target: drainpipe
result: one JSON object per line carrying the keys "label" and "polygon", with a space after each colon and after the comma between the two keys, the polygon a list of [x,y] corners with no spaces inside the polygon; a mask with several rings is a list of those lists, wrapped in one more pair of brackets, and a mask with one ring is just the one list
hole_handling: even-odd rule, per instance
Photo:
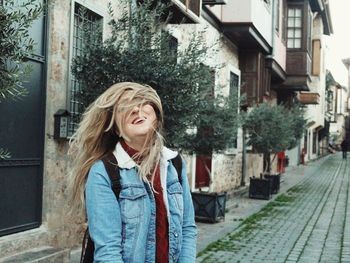
{"label": "drainpipe", "polygon": [[272,0],[272,22],[271,35],[272,49],[269,55],[266,56],[266,58],[273,58],[273,57],[275,53],[275,21],[275,15],[276,11],[278,12],[280,11],[275,9],[277,9],[276,2],[275,0]]}

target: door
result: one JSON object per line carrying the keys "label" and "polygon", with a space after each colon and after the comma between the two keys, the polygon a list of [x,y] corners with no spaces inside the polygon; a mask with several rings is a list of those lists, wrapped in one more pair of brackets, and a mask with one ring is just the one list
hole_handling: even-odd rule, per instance
{"label": "door", "polygon": [[206,156],[200,155],[196,157],[196,161],[195,180],[195,186],[196,188],[207,187],[209,186],[210,182],[211,162],[212,160],[211,156]]}
{"label": "door", "polygon": [[28,91],[28,95],[19,100],[7,100],[0,103],[0,147],[8,150],[11,154],[11,158],[4,160],[0,160],[0,236],[38,227],[41,223],[43,167],[44,124],[45,116],[45,37],[46,28],[45,17],[42,17],[35,21],[30,31],[30,35],[36,43],[34,53],[28,57],[28,62],[31,66],[32,70],[24,85]]}

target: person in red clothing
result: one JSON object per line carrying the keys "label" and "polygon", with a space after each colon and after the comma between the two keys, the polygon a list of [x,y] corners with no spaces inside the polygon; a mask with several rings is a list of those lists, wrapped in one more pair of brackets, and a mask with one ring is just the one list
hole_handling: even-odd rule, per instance
{"label": "person in red clothing", "polygon": [[[130,82],[126,82],[113,85],[97,98],[87,109],[77,131],[73,136],[70,152],[75,160],[73,173],[75,177],[73,187],[74,191],[73,196],[77,202],[84,197],[90,237],[94,243],[94,262],[113,262],[136,263],[153,262],[162,263],[173,262],[190,263],[195,262],[197,229],[194,220],[194,211],[186,171],[186,165],[182,159],[182,172],[179,176],[172,160],[178,156],[177,152],[171,150],[165,147],[162,135],[163,119],[163,112],[160,99],[155,90],[149,86]],[[116,157],[120,178],[121,190],[118,198],[114,195],[111,182],[101,159],[111,153]]]}

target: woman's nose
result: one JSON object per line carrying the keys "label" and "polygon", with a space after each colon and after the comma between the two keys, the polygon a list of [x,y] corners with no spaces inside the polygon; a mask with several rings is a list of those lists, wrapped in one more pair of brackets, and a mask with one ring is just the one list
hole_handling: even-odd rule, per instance
{"label": "woman's nose", "polygon": [[141,107],[137,105],[138,106],[134,106],[132,110],[132,113],[135,114],[139,114],[141,110]]}

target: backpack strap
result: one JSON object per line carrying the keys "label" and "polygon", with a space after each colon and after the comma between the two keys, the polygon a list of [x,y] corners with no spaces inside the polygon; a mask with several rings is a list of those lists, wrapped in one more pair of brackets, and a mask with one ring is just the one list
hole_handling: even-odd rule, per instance
{"label": "backpack strap", "polygon": [[178,175],[178,179],[181,185],[182,185],[182,159],[179,153],[175,158],[171,159],[171,161],[174,166],[176,170]]}
{"label": "backpack strap", "polygon": [[118,201],[119,198],[119,195],[121,190],[120,175],[118,164],[118,163],[112,151],[103,158],[102,157],[102,161],[106,169],[108,175],[111,181],[112,185],[112,189]]}

